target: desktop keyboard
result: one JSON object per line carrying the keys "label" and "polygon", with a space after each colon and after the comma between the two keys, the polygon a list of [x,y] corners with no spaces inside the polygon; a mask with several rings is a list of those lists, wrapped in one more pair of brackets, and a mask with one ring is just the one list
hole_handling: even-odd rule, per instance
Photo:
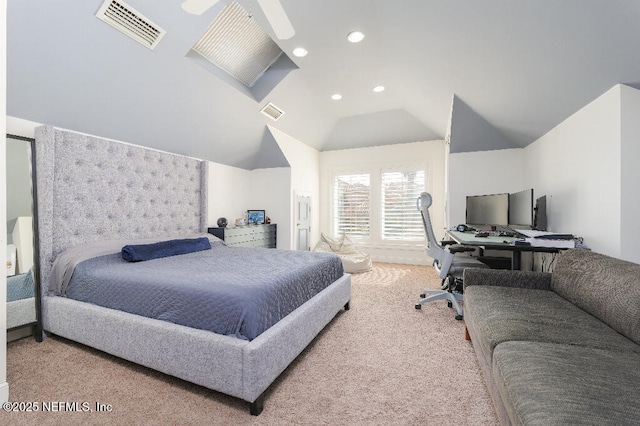
{"label": "desktop keyboard", "polygon": [[478,231],[473,235],[476,237],[487,237],[491,236],[491,232],[493,231],[484,230],[480,230],[482,231]]}
{"label": "desktop keyboard", "polygon": [[503,231],[498,231],[482,230],[475,233],[475,237],[487,237],[491,236],[496,237],[507,237],[511,238],[516,237],[516,233],[515,232]]}

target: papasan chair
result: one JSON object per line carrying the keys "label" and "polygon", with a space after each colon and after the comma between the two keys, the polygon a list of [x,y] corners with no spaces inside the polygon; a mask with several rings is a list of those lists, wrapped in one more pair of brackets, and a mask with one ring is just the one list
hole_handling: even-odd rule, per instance
{"label": "papasan chair", "polygon": [[335,253],[341,258],[343,265],[344,271],[348,273],[357,273],[369,271],[372,267],[371,255],[363,252],[344,234],[337,238],[333,238],[321,233],[320,239],[312,251]]}

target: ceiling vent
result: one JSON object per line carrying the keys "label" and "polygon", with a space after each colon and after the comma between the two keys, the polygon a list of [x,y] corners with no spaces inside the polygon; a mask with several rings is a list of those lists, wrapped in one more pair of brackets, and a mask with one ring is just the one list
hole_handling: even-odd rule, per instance
{"label": "ceiling vent", "polygon": [[284,113],[284,111],[283,111],[270,102],[264,106],[260,111],[263,114],[275,121],[277,121]]}
{"label": "ceiling vent", "polygon": [[236,2],[232,2],[226,6],[222,10],[191,49],[248,87],[252,87],[271,65],[276,62],[283,52],[278,46],[242,6]]}
{"label": "ceiling vent", "polygon": [[134,9],[122,1],[106,0],[101,7],[95,16],[153,51],[166,32],[161,28]]}

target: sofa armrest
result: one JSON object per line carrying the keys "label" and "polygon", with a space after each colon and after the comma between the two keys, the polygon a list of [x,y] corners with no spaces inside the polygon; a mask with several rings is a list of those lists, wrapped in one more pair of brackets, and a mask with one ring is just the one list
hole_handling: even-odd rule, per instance
{"label": "sofa armrest", "polygon": [[464,288],[473,285],[486,285],[545,290],[551,290],[551,273],[543,272],[538,272],[510,270],[472,268],[464,269],[463,278],[463,282]]}

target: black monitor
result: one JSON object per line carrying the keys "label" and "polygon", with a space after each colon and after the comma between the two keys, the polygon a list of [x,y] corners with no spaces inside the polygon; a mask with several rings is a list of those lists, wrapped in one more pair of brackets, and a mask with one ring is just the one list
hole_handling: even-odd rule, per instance
{"label": "black monitor", "polygon": [[501,194],[467,196],[466,201],[466,224],[471,225],[508,225],[508,217],[509,197],[506,192]]}
{"label": "black monitor", "polygon": [[534,211],[534,230],[547,231],[547,217],[546,200],[546,196],[542,196],[536,200]]}
{"label": "black monitor", "polygon": [[508,225],[514,227],[523,227],[532,228],[534,224],[534,193],[532,188],[515,193],[509,194],[509,210],[508,217],[509,215]]}

